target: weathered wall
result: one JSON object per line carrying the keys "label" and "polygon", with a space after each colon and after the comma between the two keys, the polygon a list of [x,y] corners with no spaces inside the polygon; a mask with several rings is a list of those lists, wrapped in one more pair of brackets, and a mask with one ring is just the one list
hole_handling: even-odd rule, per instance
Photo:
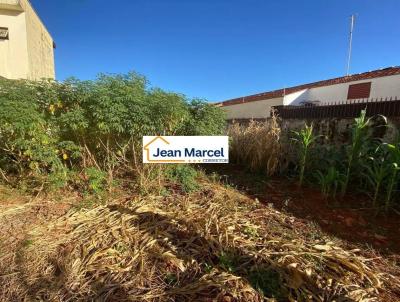
{"label": "weathered wall", "polygon": [[25,12],[14,10],[0,10],[0,27],[7,27],[9,31],[9,40],[0,40],[0,76],[12,79],[27,78],[29,73],[29,66],[26,25],[25,20]]}
{"label": "weathered wall", "polygon": [[28,1],[29,0],[20,0],[21,5],[25,12],[26,17],[27,35],[27,40],[29,64],[29,71],[28,78],[33,80],[43,78],[55,78],[54,60],[53,39]]}
{"label": "weathered wall", "polygon": [[[345,143],[350,141],[350,130],[354,122],[354,118],[350,118],[346,119],[314,119],[310,120],[298,119],[285,119],[280,121],[282,132],[288,134],[294,130],[299,130],[304,127],[305,123],[309,125],[312,123],[314,127],[316,134],[326,136],[331,141],[338,143]],[[393,142],[396,137],[399,133],[400,127],[400,117],[390,118],[387,119],[388,124],[384,127],[384,120],[380,117],[374,117],[372,120],[373,125],[381,127],[373,127],[373,136],[379,138],[383,139],[384,142]]]}
{"label": "weathered wall", "polygon": [[227,115],[227,119],[231,120],[234,119],[252,119],[265,118],[270,117],[271,106],[283,105],[283,97],[277,98],[264,100],[232,105],[220,107],[225,111]]}

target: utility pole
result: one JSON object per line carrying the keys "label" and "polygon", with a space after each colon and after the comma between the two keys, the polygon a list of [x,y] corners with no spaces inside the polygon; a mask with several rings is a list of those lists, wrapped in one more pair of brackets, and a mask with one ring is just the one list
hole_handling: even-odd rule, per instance
{"label": "utility pole", "polygon": [[350,31],[349,42],[348,56],[347,65],[346,75],[349,76],[350,72],[350,67],[352,51],[352,47],[353,33],[355,22],[355,14],[351,15]]}

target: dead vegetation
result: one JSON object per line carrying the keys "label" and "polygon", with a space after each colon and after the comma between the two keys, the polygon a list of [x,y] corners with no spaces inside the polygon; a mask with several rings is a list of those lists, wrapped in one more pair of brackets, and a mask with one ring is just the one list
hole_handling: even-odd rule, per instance
{"label": "dead vegetation", "polygon": [[[112,200],[103,205],[90,208],[73,209],[56,219],[41,219],[15,231],[24,233],[12,245],[2,232],[0,262],[0,300],[5,301],[241,301],[374,301],[399,297],[399,282],[394,275],[395,270],[384,263],[380,257],[368,255],[355,248],[348,249],[337,239],[327,237],[312,225],[300,225],[295,218],[264,206],[234,190],[225,188],[218,184],[204,183],[200,192],[183,195],[135,197],[126,197]],[[0,217],[2,229],[11,217],[17,219],[30,207],[26,207],[17,213]]]}
{"label": "dead vegetation", "polygon": [[277,118],[273,115],[271,119],[262,122],[251,120],[248,125],[244,125],[234,122],[228,129],[228,134],[231,139],[230,153],[234,161],[238,163],[244,164],[254,171],[266,171],[269,175],[273,175],[277,170],[282,157],[280,137],[281,131],[277,121]]}

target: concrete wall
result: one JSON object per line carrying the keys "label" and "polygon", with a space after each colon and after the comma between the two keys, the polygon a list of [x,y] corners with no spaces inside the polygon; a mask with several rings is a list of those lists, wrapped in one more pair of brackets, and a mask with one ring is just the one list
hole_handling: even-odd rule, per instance
{"label": "concrete wall", "polygon": [[0,0],[0,27],[7,27],[9,30],[9,40],[0,40],[0,76],[12,79],[18,79],[22,78],[26,79],[37,80],[43,78],[55,78],[53,44],[53,40],[43,24],[27,0],[14,1],[8,0]]}
{"label": "concrete wall", "polygon": [[396,97],[400,98],[400,75],[394,75],[383,77],[340,84],[320,87],[312,88],[284,96],[284,105],[298,105],[302,102],[307,101],[318,101],[322,103],[334,102],[347,100],[347,96],[349,85],[361,83],[371,82],[371,89],[370,98],[377,98]]}
{"label": "concrete wall", "polygon": [[28,79],[33,80],[43,78],[55,78],[54,57],[53,40],[49,33],[32,7],[27,0],[19,0],[26,14],[27,38],[29,65],[29,72]]}
{"label": "concrete wall", "polygon": [[[336,119],[332,118],[333,119],[314,119],[310,120],[300,119],[285,119],[280,121],[282,132],[287,138],[291,135],[291,131],[295,130],[297,131],[303,128],[305,124],[309,125],[313,124],[315,134],[327,137],[330,141],[339,144],[351,142],[351,129],[354,122],[353,118]],[[371,125],[378,126],[380,127],[372,127],[372,135],[383,140],[385,142],[393,142],[400,132],[400,117],[387,118],[387,126],[384,126],[385,122],[383,118],[377,116],[371,119]],[[320,138],[321,142],[323,142],[323,138]]]}
{"label": "concrete wall", "polygon": [[9,31],[9,40],[0,40],[0,76],[12,79],[24,78],[28,78],[29,72],[29,66],[26,25],[25,18],[25,13],[21,11],[11,10],[0,10],[0,27],[7,27]]}
{"label": "concrete wall", "polygon": [[278,98],[257,101],[240,104],[231,105],[227,106],[222,106],[222,108],[226,113],[228,119],[251,119],[266,118],[270,117],[270,111],[272,106],[283,105],[283,98],[282,97]]}

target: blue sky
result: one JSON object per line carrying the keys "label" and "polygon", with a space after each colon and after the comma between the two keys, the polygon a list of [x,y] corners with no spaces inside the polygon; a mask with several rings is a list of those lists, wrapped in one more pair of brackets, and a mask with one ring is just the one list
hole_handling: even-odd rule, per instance
{"label": "blue sky", "polygon": [[73,76],[83,79],[93,79],[99,72],[114,73],[124,73],[133,70],[145,75],[153,86],[186,94],[191,97],[199,97],[217,101],[339,76],[345,73],[348,42],[349,17],[353,12],[358,14],[355,28],[351,74],[400,64],[400,25],[398,19],[400,0],[241,0],[132,0],[116,1],[94,0],[31,0],[56,42],[56,72],[58,81]]}

